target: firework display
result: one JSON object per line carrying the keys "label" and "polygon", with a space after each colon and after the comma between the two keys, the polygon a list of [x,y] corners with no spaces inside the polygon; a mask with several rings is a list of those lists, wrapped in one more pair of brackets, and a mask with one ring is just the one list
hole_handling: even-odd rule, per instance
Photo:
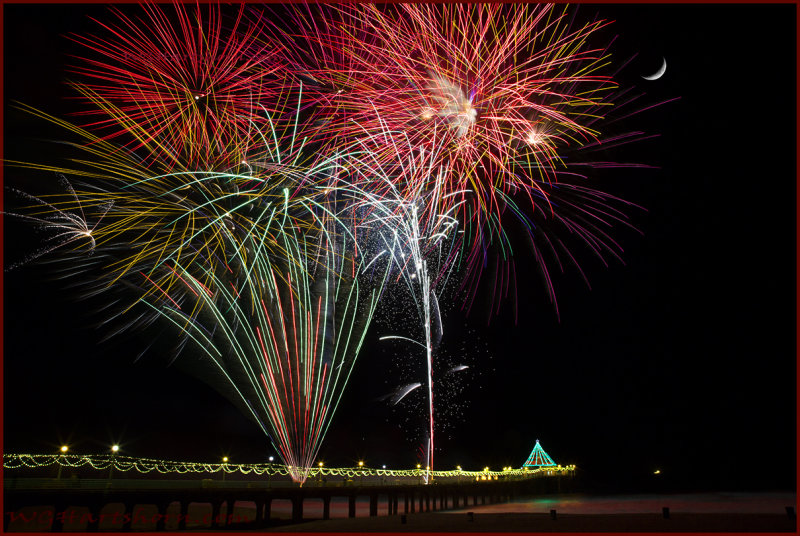
{"label": "firework display", "polygon": [[[460,253],[461,235],[458,231],[458,221],[454,214],[460,204],[447,204],[447,196],[439,197],[438,184],[444,174],[440,166],[436,167],[437,158],[431,158],[421,150],[417,156],[411,151],[398,151],[399,161],[386,165],[375,158],[375,152],[366,152],[355,169],[351,183],[341,184],[337,189],[349,199],[356,211],[363,213],[362,246],[374,253],[373,263],[383,258],[391,272],[396,272],[395,281],[404,283],[407,294],[413,301],[423,330],[424,342],[398,335],[385,336],[380,339],[402,339],[423,348],[425,352],[425,382],[427,389],[427,406],[428,424],[424,452],[426,467],[432,467],[434,448],[434,403],[433,376],[434,352],[442,337],[442,319],[437,295],[446,284]],[[396,183],[414,183],[414,177],[422,175],[428,178],[433,185],[419,191],[412,197],[403,196]],[[385,193],[377,196],[368,190],[360,190],[357,185],[378,181],[385,182]],[[418,382],[407,386],[400,386],[392,398],[395,405],[411,391],[423,384]],[[423,215],[428,207],[441,207],[443,211],[428,218]],[[363,176],[366,169],[370,176]],[[406,154],[408,161],[402,161]]]}
{"label": "firework display", "polygon": [[230,20],[224,19],[219,7],[213,5],[188,7],[177,3],[170,6],[142,5],[143,16],[132,18],[117,10],[112,10],[116,20],[100,24],[98,35],[71,37],[83,46],[86,54],[78,58],[72,70],[83,82],[74,84],[82,98],[88,105],[79,115],[85,117],[86,126],[103,134],[105,139],[118,141],[133,149],[144,143],[151,144],[150,152],[164,163],[194,166],[221,159],[236,163],[246,158],[253,143],[252,137],[253,123],[262,117],[261,109],[269,100],[265,98],[275,64],[271,59],[275,54],[263,46],[258,47],[255,39],[256,25],[243,21],[244,5]]}
{"label": "firework display", "polygon": [[[69,121],[18,103],[18,107],[78,138],[68,146],[76,155],[67,163],[10,161],[16,167],[58,174],[62,190],[39,197],[15,190],[21,203],[5,213],[50,233],[44,246],[10,267],[56,252],[69,275],[88,268],[101,275],[85,282],[87,295],[105,297],[118,325],[110,334],[160,325],[164,336],[176,341],[174,358],[226,394],[267,435],[297,483],[307,480],[375,314],[392,299],[406,303],[416,316],[409,330],[381,334],[381,339],[407,343],[408,365],[425,369],[385,397],[395,406],[425,392],[423,452],[426,483],[433,472],[438,358],[443,339],[443,292],[458,294],[468,310],[492,258],[499,258],[491,298],[493,311],[515,280],[509,225],[521,227],[555,304],[548,264],[577,263],[571,249],[578,242],[600,257],[622,253],[610,233],[614,225],[627,225],[626,202],[587,185],[591,168],[615,166],[593,158],[603,147],[645,139],[645,132],[604,132],[605,112],[619,96],[626,106],[635,101],[614,83],[607,49],[591,42],[606,21],[577,24],[567,7],[541,4],[364,4],[219,7],[144,4],[136,16],[114,8],[95,34],[69,36],[83,50],[70,67],[81,110]],[[470,368],[460,360],[438,368],[448,377]]]}
{"label": "firework display", "polygon": [[364,273],[362,255],[352,253],[347,234],[339,230],[335,222],[320,225],[321,236],[303,236],[290,228],[282,230],[277,237],[283,253],[272,257],[259,249],[270,236],[249,231],[246,248],[252,252],[249,259],[233,258],[234,269],[215,271],[213,265],[204,269],[211,273],[213,293],[194,279],[189,268],[179,267],[179,276],[185,280],[196,298],[207,306],[203,315],[197,317],[166,304],[153,306],[192,337],[202,358],[227,380],[227,387],[235,391],[240,407],[254,418],[276,445],[282,457],[292,469],[292,478],[299,482],[305,481],[350,373],[376,307],[383,281],[380,274]]}

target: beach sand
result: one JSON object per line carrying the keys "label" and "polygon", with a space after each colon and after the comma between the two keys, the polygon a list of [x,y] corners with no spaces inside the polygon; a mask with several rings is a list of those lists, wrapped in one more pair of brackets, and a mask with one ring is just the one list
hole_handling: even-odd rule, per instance
{"label": "beach sand", "polygon": [[267,532],[348,532],[356,533],[369,532],[469,532],[740,532],[745,533],[768,532],[796,532],[796,519],[791,519],[785,514],[710,514],[674,513],[667,520],[660,514],[613,514],[609,515],[589,514],[558,514],[555,520],[547,514],[486,514],[474,513],[471,522],[468,513],[458,514],[436,513],[408,514],[404,525],[400,515],[365,518],[333,519],[325,521],[313,521],[267,529]]}
{"label": "beach sand", "polygon": [[[797,533],[796,520],[787,515],[786,508],[796,504],[796,494],[792,492],[764,493],[710,493],[649,495],[597,495],[578,494],[548,495],[524,498],[506,503],[485,504],[433,512],[386,515],[386,502],[379,507],[380,516],[370,517],[367,497],[361,497],[356,506],[357,518],[347,518],[347,501],[341,498],[331,502],[331,520],[322,520],[322,500],[308,500],[303,510],[308,521],[291,524],[291,502],[287,500],[273,500],[271,508],[271,525],[257,530],[248,524],[236,523],[229,529],[235,532],[314,532],[318,533],[407,532],[525,532],[727,532],[750,533],[778,532]],[[53,513],[53,507],[34,506],[20,509],[32,522],[11,521],[8,532],[48,531],[51,527],[33,514]],[[204,519],[212,514],[210,503],[193,503],[189,506],[187,527],[190,532],[216,531]],[[155,505],[139,505],[134,509],[135,519],[131,526],[132,531],[150,531],[156,528],[155,521],[146,519],[158,513]],[[89,511],[86,507],[70,507],[66,511],[76,513],[77,520],[64,523],[64,532],[87,530],[87,523],[78,519]],[[232,512],[234,519],[255,519],[254,503],[238,502]],[[169,531],[177,529],[180,504],[174,501],[165,512],[170,516],[165,528]],[[99,530],[121,530],[122,520],[113,521],[108,517],[99,523]],[[102,509],[101,514],[124,513],[124,504],[110,503]],[[669,519],[663,516],[662,507],[670,508]],[[227,508],[223,506],[221,514],[227,516]],[[556,511],[555,520],[550,514],[551,509]]]}

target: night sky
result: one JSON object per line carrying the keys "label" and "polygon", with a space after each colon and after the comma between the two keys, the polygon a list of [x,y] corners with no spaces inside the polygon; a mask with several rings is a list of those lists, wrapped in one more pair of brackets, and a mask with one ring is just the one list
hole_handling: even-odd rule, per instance
{"label": "night sky", "polygon": [[[624,248],[624,264],[611,259],[606,269],[586,248],[575,250],[592,288],[572,268],[554,276],[560,317],[550,303],[531,253],[521,241],[516,248],[517,320],[510,300],[495,317],[486,312],[490,288],[484,284],[468,316],[455,305],[446,313],[443,352],[467,365],[457,398],[461,407],[447,419],[447,430],[437,435],[436,468],[521,466],[537,439],[558,464],[575,463],[589,482],[608,489],[794,489],[796,469],[796,7],[792,5],[692,6],[585,5],[578,8],[577,20],[603,18],[617,21],[598,41],[618,36],[611,50],[617,63],[639,53],[618,78],[622,85],[635,84],[651,104],[680,96],[679,100],[631,118],[630,125],[662,136],[619,150],[618,159],[654,165],[659,169],[593,171],[591,184],[645,208],[628,210],[636,231],[619,227],[613,235]],[[261,430],[212,388],[166,363],[166,356],[147,355],[135,362],[148,333],[100,343],[105,332],[95,327],[97,302],[81,302],[42,265],[30,265],[4,274],[4,452],[50,453],[66,442],[74,453],[99,453],[117,441],[125,454],[177,460],[259,462],[275,454]],[[5,156],[49,161],[63,151],[41,140],[60,140],[59,130],[8,108],[15,99],[61,117],[71,110],[64,68],[71,45],[62,35],[96,28],[86,15],[107,16],[100,6],[4,6]],[[414,467],[420,442],[412,439],[405,417],[374,400],[395,386],[397,365],[388,346],[376,339],[386,333],[384,320],[373,325],[319,456],[329,466],[352,465],[363,459],[370,466]],[[21,225],[5,222],[4,245],[6,263],[35,248]],[[6,182],[32,187],[32,177],[6,167]],[[663,55],[669,65],[663,79],[647,83],[638,75],[655,73]],[[54,182],[52,176],[38,174],[35,179]]]}

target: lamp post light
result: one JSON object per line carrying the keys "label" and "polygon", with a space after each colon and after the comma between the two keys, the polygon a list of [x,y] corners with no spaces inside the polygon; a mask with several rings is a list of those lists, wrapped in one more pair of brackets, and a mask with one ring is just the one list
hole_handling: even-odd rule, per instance
{"label": "lamp post light", "polygon": [[268,475],[268,488],[272,487],[271,486],[271,479],[272,463],[274,459],[274,457],[273,456],[269,456],[269,463],[270,461],[269,467],[267,471]]}
{"label": "lamp post light", "polygon": [[420,467],[421,469],[421,464],[417,464],[418,481],[418,485],[422,484],[421,483],[421,474]]}
{"label": "lamp post light", "polygon": [[113,473],[115,462],[115,456],[119,449],[119,445],[115,444],[111,446],[111,454],[109,474],[108,481],[109,488],[113,477]]}
{"label": "lamp post light", "polygon": [[358,465],[360,469],[360,486],[364,487],[363,486],[363,478],[364,474],[363,470],[364,462],[359,460]]}
{"label": "lamp post light", "polygon": [[323,478],[322,469],[324,465],[325,464],[321,461],[319,462],[318,463],[318,476],[317,478],[318,486],[322,486],[323,484]]}
{"label": "lamp post light", "polygon": [[223,465],[222,470],[222,480],[224,483],[226,476],[226,470],[228,459],[227,455],[222,458]]}
{"label": "lamp post light", "polygon": [[60,452],[62,453],[62,457],[58,460],[59,465],[57,475],[57,479],[60,479],[61,477],[63,467],[62,463],[63,455],[64,454],[69,450],[68,446],[64,445],[60,447]]}

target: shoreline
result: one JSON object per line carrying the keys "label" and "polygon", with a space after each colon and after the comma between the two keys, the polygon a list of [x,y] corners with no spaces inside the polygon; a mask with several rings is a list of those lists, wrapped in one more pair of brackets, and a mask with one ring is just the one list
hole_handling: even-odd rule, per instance
{"label": "shoreline", "polygon": [[352,533],[375,532],[517,532],[736,532],[743,533],[776,532],[796,533],[798,523],[785,514],[715,514],[675,513],[666,518],[659,514],[558,514],[554,520],[549,514],[474,513],[470,520],[468,513],[431,513],[408,514],[404,524],[401,515],[366,518],[351,518],[311,521],[262,530],[272,533],[319,532],[345,532]]}
{"label": "shoreline", "polygon": [[[737,493],[733,492],[674,494],[597,495],[574,493],[534,496],[509,501],[414,513],[403,513],[403,509],[392,515],[386,514],[386,502],[377,516],[369,516],[368,497],[359,497],[355,517],[347,517],[347,501],[330,502],[331,519],[323,520],[322,500],[312,498],[304,508],[306,519],[293,523],[291,502],[284,498],[271,501],[268,525],[257,528],[252,524],[238,520],[256,520],[256,504],[240,500],[230,509],[224,503],[217,512],[232,525],[212,528],[210,518],[217,513],[206,502],[194,502],[189,505],[184,522],[188,532],[215,532],[232,530],[237,532],[306,533],[369,532],[378,533],[411,532],[517,532],[730,532],[735,533],[796,532],[796,494],[792,492]],[[120,531],[123,527],[122,515],[132,515],[129,526],[131,531],[152,531],[157,529],[153,516],[160,516],[162,528],[171,532],[179,528],[180,502],[173,501],[161,512],[154,504],[140,503],[128,514],[123,505],[112,502],[93,514],[102,516],[96,526],[101,531]],[[49,531],[55,513],[54,507],[30,506],[17,511],[17,515],[26,515],[30,521],[19,520],[8,523],[7,532]],[[64,531],[84,531],[90,529],[82,516],[91,514],[88,507],[71,506],[62,511]]]}

